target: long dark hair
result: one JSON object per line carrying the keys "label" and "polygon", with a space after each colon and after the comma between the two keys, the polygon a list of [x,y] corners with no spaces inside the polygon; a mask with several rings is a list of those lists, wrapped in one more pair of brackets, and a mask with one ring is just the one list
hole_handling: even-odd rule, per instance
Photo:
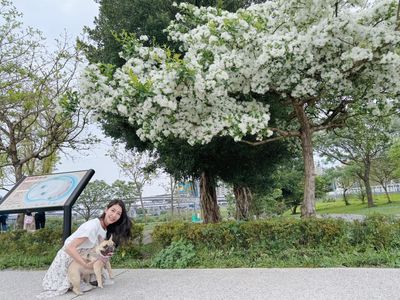
{"label": "long dark hair", "polygon": [[[113,240],[117,246],[127,241],[131,236],[131,227],[132,223],[130,219],[127,214],[126,208],[124,202],[121,200],[113,200],[105,207],[108,209],[115,205],[119,205],[122,210],[121,215],[118,221],[114,223],[107,226],[107,236],[106,234],[107,240],[112,234]],[[100,217],[100,219],[104,219],[105,215],[105,211]]]}

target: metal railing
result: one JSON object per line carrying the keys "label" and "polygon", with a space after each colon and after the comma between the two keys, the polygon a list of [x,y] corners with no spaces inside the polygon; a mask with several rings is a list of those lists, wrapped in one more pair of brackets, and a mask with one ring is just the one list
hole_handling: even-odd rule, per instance
{"label": "metal railing", "polygon": [[[388,193],[400,193],[400,183],[391,183],[387,185],[387,189]],[[375,194],[381,194],[385,193],[385,192],[384,188],[380,185],[373,185],[375,186],[371,186],[372,193]],[[333,191],[328,193],[329,196],[336,197],[341,197],[343,194],[343,188],[337,188],[337,189]],[[359,194],[361,190],[360,187],[355,187],[348,189],[345,194]]]}

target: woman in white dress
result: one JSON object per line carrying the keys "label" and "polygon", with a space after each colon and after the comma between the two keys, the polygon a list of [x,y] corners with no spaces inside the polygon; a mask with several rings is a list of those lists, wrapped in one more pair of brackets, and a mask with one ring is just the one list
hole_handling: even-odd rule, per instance
{"label": "woman in white dress", "polygon": [[[117,245],[129,239],[131,234],[131,222],[127,214],[123,201],[119,200],[113,200],[107,206],[102,215],[98,218],[90,220],[84,223],[70,236],[65,240],[64,245],[58,252],[44,277],[42,285],[44,290],[37,298],[44,298],[56,296],[64,294],[70,289],[71,285],[67,277],[68,265],[74,260],[87,269],[93,269],[93,262],[87,263],[82,257],[103,240],[113,235],[113,240]],[[91,289],[92,285],[82,286],[82,291],[86,291]]]}

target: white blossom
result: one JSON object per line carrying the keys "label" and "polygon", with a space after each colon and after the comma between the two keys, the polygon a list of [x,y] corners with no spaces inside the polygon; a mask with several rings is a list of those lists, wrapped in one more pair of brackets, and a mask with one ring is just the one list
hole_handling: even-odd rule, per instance
{"label": "white blossom", "polygon": [[[186,3],[178,4],[180,11],[168,28],[169,38],[181,44],[186,55],[178,59],[162,48],[141,46],[140,41],[147,41],[144,36],[140,36],[137,46],[125,64],[115,72],[111,79],[102,73],[97,65],[90,65],[85,71],[81,84],[83,95],[82,104],[102,114],[111,112],[125,116],[139,128],[137,134],[143,140],[159,141],[168,136],[183,138],[191,144],[208,142],[215,136],[231,136],[237,141],[250,134],[261,140],[271,134],[269,105],[263,102],[243,101],[231,95],[245,95],[274,93],[287,103],[288,96],[298,100],[313,98],[319,101],[321,107],[344,97],[352,98],[362,94],[367,99],[382,99],[400,93],[400,59],[398,51],[400,44],[400,33],[396,31],[395,0],[374,1],[371,6],[362,6],[358,0],[341,0],[337,16],[331,0],[276,0],[250,6],[233,13],[205,7],[198,8]],[[185,24],[194,20],[199,24],[194,28]]]}

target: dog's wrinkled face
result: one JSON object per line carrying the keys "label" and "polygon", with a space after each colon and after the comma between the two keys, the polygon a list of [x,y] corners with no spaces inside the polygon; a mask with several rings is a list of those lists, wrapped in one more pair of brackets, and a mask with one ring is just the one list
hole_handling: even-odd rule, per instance
{"label": "dog's wrinkled face", "polygon": [[115,244],[112,240],[112,238],[108,239],[110,240],[105,240],[99,244],[99,245],[96,249],[96,251],[97,253],[102,255],[103,256],[108,256],[112,254],[115,250]]}

